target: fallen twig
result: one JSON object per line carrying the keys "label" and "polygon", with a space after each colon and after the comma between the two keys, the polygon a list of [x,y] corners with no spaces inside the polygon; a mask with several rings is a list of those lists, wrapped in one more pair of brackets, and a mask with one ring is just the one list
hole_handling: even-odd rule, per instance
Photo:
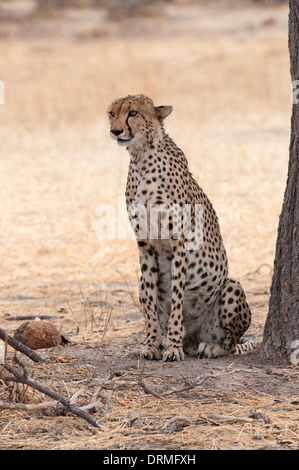
{"label": "fallen twig", "polygon": [[163,393],[161,394],[160,394],[153,389],[147,384],[143,381],[141,377],[139,377],[138,380],[138,384],[142,389],[143,387],[144,391],[160,399],[164,399]]}
{"label": "fallen twig", "polygon": [[48,401],[40,403],[29,404],[19,403],[10,403],[2,401],[0,401],[0,409],[9,409],[25,411],[33,411],[52,408],[56,408],[60,406],[59,405],[56,401]]}
{"label": "fallen twig", "polygon": [[17,362],[22,366],[23,372],[14,367],[7,363],[5,365],[5,369],[13,375],[2,374],[5,380],[5,381],[9,381],[24,384],[52,398],[58,402],[58,404],[61,404],[63,410],[70,413],[74,414],[83,419],[93,426],[99,428],[106,430],[106,427],[102,425],[94,418],[88,413],[74,404],[70,400],[59,393],[41,384],[35,380],[29,377],[28,373],[23,363],[17,358]]}
{"label": "fallen twig", "polygon": [[211,378],[215,378],[223,374],[229,374],[233,372],[232,370],[229,370],[234,363],[232,363],[222,370],[216,373],[208,374],[204,376],[200,374],[195,380],[191,381],[185,381],[185,384],[181,386],[161,393],[155,390],[143,381],[142,377],[144,366],[142,370],[137,382],[139,386],[144,389],[144,391],[160,399],[164,399],[170,395],[183,392],[188,391],[199,385],[201,385],[207,380]]}
{"label": "fallen twig", "polygon": [[271,265],[267,263],[263,263],[259,265],[255,270],[248,272],[239,279],[247,278],[245,277],[256,274],[261,270],[261,268],[265,267],[269,268],[270,272],[273,269]]}
{"label": "fallen twig", "polygon": [[9,321],[20,321],[24,320],[25,321],[29,320],[33,320],[37,319],[44,320],[55,318],[55,316],[49,315],[19,315],[21,316],[17,316],[9,317],[6,319]]}

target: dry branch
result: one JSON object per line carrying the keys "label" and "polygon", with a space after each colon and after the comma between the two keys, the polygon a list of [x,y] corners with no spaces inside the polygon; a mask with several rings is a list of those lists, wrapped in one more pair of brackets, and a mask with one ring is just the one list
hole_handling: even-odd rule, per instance
{"label": "dry branch", "polygon": [[233,372],[230,368],[234,363],[228,365],[225,369],[218,371],[220,372],[204,375],[199,375],[194,381],[189,381],[185,380],[185,384],[181,386],[161,393],[155,390],[142,380],[143,368],[141,374],[138,379],[138,385],[146,392],[160,399],[164,399],[169,396],[174,394],[183,392],[191,390],[197,386],[202,385],[205,381],[209,379],[218,377],[224,374],[229,374]]}
{"label": "dry branch", "polygon": [[143,381],[141,377],[139,377],[138,382],[138,384],[145,392],[150,394],[160,399],[164,399],[164,398],[163,394],[160,394],[157,392],[151,387]]}
{"label": "dry branch", "polygon": [[33,411],[52,408],[58,408],[59,404],[55,401],[48,401],[40,403],[27,404],[21,403],[12,403],[1,401],[0,402],[0,409],[9,409],[25,411]]}
{"label": "dry branch", "polygon": [[41,384],[35,380],[29,377],[28,373],[23,363],[17,358],[17,362],[22,366],[23,372],[19,370],[7,363],[5,365],[5,369],[13,375],[2,374],[5,381],[9,381],[24,384],[52,398],[57,401],[57,404],[61,405],[63,410],[70,413],[74,414],[83,419],[93,426],[98,428],[107,429],[88,413],[74,404],[70,400],[59,393]]}

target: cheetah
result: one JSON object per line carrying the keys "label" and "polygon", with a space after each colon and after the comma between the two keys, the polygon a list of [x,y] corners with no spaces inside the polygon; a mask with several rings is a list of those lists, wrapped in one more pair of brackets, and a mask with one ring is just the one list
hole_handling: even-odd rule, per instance
{"label": "cheetah", "polygon": [[[241,283],[228,278],[228,261],[216,213],[209,199],[190,173],[186,157],[164,130],[164,120],[173,110],[172,106],[155,106],[152,99],[140,94],[115,100],[108,110],[111,137],[128,150],[130,159],[125,196],[128,214],[138,244],[141,275],[139,286],[140,301],[146,320],[146,343],[141,355],[147,360],[179,361],[184,359],[184,354],[201,358],[214,358],[225,355],[244,352],[252,348],[251,344],[237,344],[251,323],[251,313]],[[157,210],[155,219],[159,228],[152,236],[152,207]],[[186,207],[189,217],[181,217]],[[169,236],[159,236],[163,233]]]}

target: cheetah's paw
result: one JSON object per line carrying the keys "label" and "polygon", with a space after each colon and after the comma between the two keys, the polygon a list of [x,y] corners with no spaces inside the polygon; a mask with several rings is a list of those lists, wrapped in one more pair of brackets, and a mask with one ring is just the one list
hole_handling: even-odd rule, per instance
{"label": "cheetah's paw", "polygon": [[201,342],[199,345],[197,353],[197,357],[201,359],[204,358],[215,358],[228,354],[219,344],[213,343],[209,343]]}
{"label": "cheetah's paw", "polygon": [[184,360],[184,355],[183,351],[181,347],[170,346],[164,353],[163,356],[163,361],[167,362],[178,361]]}
{"label": "cheetah's paw", "polygon": [[161,360],[162,358],[162,350],[152,345],[147,345],[142,352],[142,357],[147,360]]}

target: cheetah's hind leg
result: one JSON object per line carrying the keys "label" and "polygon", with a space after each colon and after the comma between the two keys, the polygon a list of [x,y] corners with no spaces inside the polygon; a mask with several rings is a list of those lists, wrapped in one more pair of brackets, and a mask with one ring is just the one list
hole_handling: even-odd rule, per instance
{"label": "cheetah's hind leg", "polygon": [[253,349],[252,343],[238,344],[240,339],[249,327],[251,322],[251,313],[245,297],[245,293],[241,285],[237,282],[231,279],[227,279],[222,289],[220,296],[220,309],[218,313],[219,317],[219,321],[218,326],[221,330],[221,340],[217,342],[212,343],[201,341],[198,347],[197,357],[202,358],[214,358],[225,355],[236,353],[241,353],[249,351]]}

